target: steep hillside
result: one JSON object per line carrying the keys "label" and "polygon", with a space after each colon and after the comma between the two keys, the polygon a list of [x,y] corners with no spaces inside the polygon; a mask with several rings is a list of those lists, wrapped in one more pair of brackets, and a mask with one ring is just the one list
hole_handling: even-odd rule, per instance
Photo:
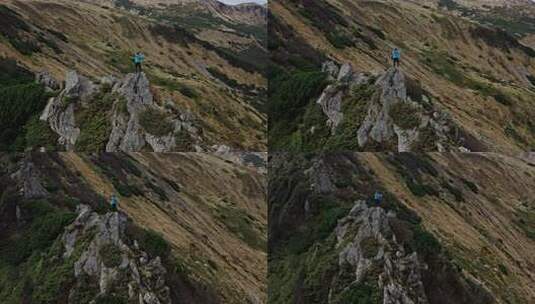
{"label": "steep hillside", "polygon": [[[229,303],[265,303],[267,295],[267,254],[266,250],[267,226],[265,170],[263,155],[249,154],[237,155],[231,160],[205,154],[117,154],[40,153],[36,154],[4,154],[0,156],[0,303],[89,303],[93,299],[100,303]],[[112,193],[117,193],[119,201],[119,213],[110,209],[108,201]]]}
{"label": "steep hillside", "polygon": [[[18,82],[0,83],[3,98],[0,106],[11,114],[11,120],[2,120],[2,128],[7,134],[3,135],[1,143],[3,150],[10,149],[21,150],[33,147],[24,143],[25,129],[46,128],[35,118],[42,113],[49,97],[59,95],[72,71],[90,80],[97,86],[112,79],[125,80],[134,69],[131,59],[133,52],[142,51],[146,56],[144,71],[156,107],[161,111],[167,111],[162,120],[187,119],[194,128],[194,132],[173,132],[169,137],[179,137],[178,142],[186,141],[186,145],[174,144],[166,151],[180,151],[211,150],[214,145],[225,145],[234,149],[265,150],[266,116],[264,109],[266,85],[265,74],[265,20],[249,18],[243,21],[238,18],[240,11],[235,12],[236,17],[219,17],[213,14],[197,14],[193,8],[186,7],[156,8],[149,6],[139,6],[128,1],[33,1],[9,0],[0,5],[0,51],[1,79],[19,78]],[[82,133],[86,130],[92,139],[98,142],[109,139],[115,115],[112,108],[118,103],[97,95],[94,102],[74,103],[74,117],[70,124]],[[38,76],[45,86],[52,86],[47,93],[28,93],[28,85],[35,85],[31,77],[20,78],[17,72],[5,70],[13,65],[13,59],[25,74],[47,72],[46,77]],[[98,119],[86,121],[82,116],[86,116],[87,104],[95,104]],[[45,137],[47,149],[66,150],[61,141],[57,147]],[[17,106],[22,103],[31,103],[34,108],[22,113]],[[185,15],[197,15],[195,25],[188,24]],[[105,151],[106,145],[98,145],[97,151]],[[147,145],[140,150],[157,151]],[[157,124],[156,117],[151,117],[150,122]],[[249,16],[245,9],[242,16]],[[88,151],[81,147],[77,151]]]}
{"label": "steep hillside", "polygon": [[[279,154],[271,156],[269,176],[269,265],[270,303],[530,303],[535,300],[534,249],[534,197],[535,169],[529,157],[515,158],[495,154],[449,153],[414,154],[410,153],[387,154],[375,153],[329,153],[325,154]],[[385,196],[379,204],[371,199],[377,190]]]}
{"label": "steep hillside", "polygon": [[[407,151],[497,151],[511,153],[534,148],[535,134],[533,126],[535,87],[535,51],[530,43],[534,24],[532,17],[533,5],[525,2],[495,1],[492,7],[488,1],[356,1],[332,0],[320,1],[272,1],[270,8],[269,48],[274,65],[270,72],[270,125],[269,130],[270,150],[347,150],[370,151],[384,150]],[[402,57],[400,69],[391,69],[390,54],[394,47],[401,49]],[[507,6],[498,5],[507,2]]]}

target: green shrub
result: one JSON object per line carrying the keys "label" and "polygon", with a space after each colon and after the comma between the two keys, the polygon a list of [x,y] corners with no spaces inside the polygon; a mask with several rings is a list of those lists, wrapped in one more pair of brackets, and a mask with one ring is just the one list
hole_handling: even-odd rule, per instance
{"label": "green shrub", "polygon": [[122,258],[122,254],[120,249],[117,245],[113,244],[110,243],[102,246],[99,251],[99,254],[105,266],[109,268],[113,268],[117,267],[121,264]]}
{"label": "green shrub", "polygon": [[515,222],[524,232],[529,239],[535,240],[535,211],[534,209],[530,209],[528,210],[519,212],[516,214],[517,218]]}
{"label": "green shrub", "polygon": [[31,84],[34,80],[34,76],[31,72],[27,70],[22,67],[18,66],[17,61],[12,59],[0,57],[0,88],[12,86],[22,84]]}
{"label": "green shrub", "polygon": [[149,108],[140,114],[140,125],[149,133],[155,136],[165,136],[170,134],[174,130],[174,126],[169,120],[165,113],[157,109],[153,108]]}
{"label": "green shrub", "polygon": [[477,194],[479,191],[478,186],[474,183],[470,181],[463,178],[461,179],[463,182],[472,192],[473,192]]}
{"label": "green shrub", "polygon": [[1,98],[0,107],[0,148],[5,151],[15,142],[15,139],[24,133],[24,126],[28,120],[42,111],[46,105],[47,100],[44,97],[44,89],[42,85],[32,83],[28,84],[23,84],[6,87],[0,87],[0,94]]}
{"label": "green shrub", "polygon": [[24,146],[33,150],[40,147],[45,147],[47,151],[51,151],[56,150],[57,146],[57,141],[59,136],[51,130],[47,122],[40,120],[38,114],[29,120],[24,127]]}
{"label": "green shrub", "polygon": [[[342,106],[342,111],[344,115],[342,122],[338,126],[334,135],[329,138],[325,146],[329,150],[355,150],[359,149],[357,138],[358,131],[360,128],[367,114],[368,106],[372,99],[375,89],[372,85],[363,84],[353,89],[351,96],[343,101]],[[322,123],[325,124],[325,116],[322,111],[321,114],[323,119]],[[315,107],[320,111],[318,105],[314,104]],[[319,138],[313,138],[317,141]]]}
{"label": "green shrub", "polygon": [[166,258],[169,254],[171,248],[168,242],[159,234],[151,230],[144,230],[143,234],[139,240],[142,247],[147,253],[153,257],[158,256],[162,258]]}
{"label": "green shrub", "polygon": [[349,289],[345,290],[339,295],[335,299],[333,302],[335,304],[344,304],[348,303],[357,304],[364,304],[381,303],[382,297],[382,292],[377,285],[376,282],[364,281],[364,282],[351,286]]}
{"label": "green shrub", "polygon": [[161,77],[153,74],[149,74],[152,83],[156,85],[161,86],[171,91],[177,91],[181,93],[181,94],[185,96],[196,100],[199,96],[198,92],[193,88],[183,83],[173,80],[175,79]]}
{"label": "green shrub", "polygon": [[436,255],[440,253],[442,249],[440,242],[430,233],[426,231],[419,225],[412,228],[413,234],[413,239],[411,243],[413,250],[417,252],[425,258],[431,256]]}
{"label": "green shrub", "polygon": [[437,196],[438,192],[431,186],[426,184],[423,184],[414,179],[410,178],[405,181],[407,186],[413,195],[414,194],[415,196],[422,197],[428,195]]}
{"label": "green shrub", "polygon": [[318,97],[328,83],[326,74],[322,72],[299,71],[289,74],[282,72],[271,78],[268,91],[269,97],[268,110],[269,116],[275,118],[268,120],[270,147],[275,148],[288,149],[288,147],[294,145],[300,149],[301,145],[296,145],[292,144],[298,136],[293,133],[299,130],[300,123],[306,110],[305,108],[316,106],[313,102],[313,98]]}
{"label": "green shrub", "polygon": [[35,201],[31,205],[26,207],[33,217],[31,225],[22,232],[17,238],[12,240],[7,246],[0,246],[0,262],[3,260],[11,264],[18,265],[23,262],[34,253],[49,247],[52,242],[64,231],[64,227],[74,220],[76,214],[55,210],[47,201]]}
{"label": "green shrub", "polygon": [[197,93],[193,88],[183,84],[179,87],[179,90],[181,94],[190,98],[195,99],[199,97],[198,93]]}
{"label": "green shrub", "polygon": [[109,93],[105,93],[105,87],[103,90],[95,95],[88,104],[88,106],[80,108],[76,115],[76,120],[80,129],[80,134],[77,140],[75,149],[78,151],[91,152],[101,152],[105,151],[106,147],[112,127],[109,115],[116,97],[114,94]]}
{"label": "green shrub", "polygon": [[30,55],[35,52],[39,52],[40,48],[36,41],[25,33],[31,33],[31,29],[29,26],[21,17],[18,13],[4,5],[0,5],[0,35],[6,38],[13,47],[23,55]]}
{"label": "green shrub", "polygon": [[360,246],[363,253],[363,256],[368,259],[373,258],[378,254],[379,248],[379,244],[375,237],[367,237],[361,241]]}
{"label": "green shrub", "polygon": [[336,31],[328,32],[326,36],[329,42],[336,48],[341,49],[345,49],[343,48],[354,46],[354,42],[352,40],[350,36],[342,32],[338,31],[334,30]]}
{"label": "green shrub", "polygon": [[194,144],[195,144],[194,140],[187,130],[183,129],[181,129],[175,136],[176,143],[176,147],[175,150],[180,151],[193,151],[194,149]]}
{"label": "green shrub", "polygon": [[390,116],[393,120],[395,124],[399,127],[403,129],[412,129],[416,128],[420,125],[421,121],[418,115],[418,109],[410,104],[406,102],[397,102],[391,106],[390,111]]}
{"label": "green shrub", "polygon": [[258,230],[254,222],[246,212],[239,208],[227,206],[219,206],[216,210],[216,216],[220,219],[227,229],[236,235],[240,239],[246,243],[252,248],[260,250],[265,250],[267,245],[265,237]]}
{"label": "green shrub", "polygon": [[123,296],[113,295],[103,294],[105,295],[100,295],[96,298],[95,302],[97,302],[94,304],[126,304],[128,303],[128,299],[127,298]]}

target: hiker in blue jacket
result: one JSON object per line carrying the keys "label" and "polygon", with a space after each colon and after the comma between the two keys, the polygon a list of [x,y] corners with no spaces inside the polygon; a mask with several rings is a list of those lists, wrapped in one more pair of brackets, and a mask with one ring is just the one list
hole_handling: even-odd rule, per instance
{"label": "hiker in blue jacket", "polygon": [[394,50],[392,52],[392,57],[391,55],[393,62],[393,66],[395,67],[399,67],[400,65],[401,53],[399,49],[398,48],[394,48]]}
{"label": "hiker in blue jacket", "polygon": [[112,194],[110,201],[110,203],[112,211],[117,211],[118,207],[118,199],[116,195],[117,194]]}
{"label": "hiker in blue jacket", "polygon": [[373,198],[376,205],[380,205],[383,199],[383,194],[380,192],[376,191],[374,194]]}
{"label": "hiker in blue jacket", "polygon": [[133,60],[135,67],[136,73],[141,73],[142,69],[142,64],[145,58],[143,53],[139,52],[138,52],[133,55]]}

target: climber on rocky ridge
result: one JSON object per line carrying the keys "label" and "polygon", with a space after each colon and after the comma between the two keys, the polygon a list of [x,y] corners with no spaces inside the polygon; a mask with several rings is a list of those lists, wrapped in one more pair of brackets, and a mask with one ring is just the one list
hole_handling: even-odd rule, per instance
{"label": "climber on rocky ridge", "polygon": [[381,203],[383,198],[383,194],[381,192],[377,191],[374,194],[373,199],[376,205],[382,204]]}
{"label": "climber on rocky ridge", "polygon": [[394,48],[392,52],[391,58],[392,58],[393,63],[393,67],[399,67],[400,65],[401,53],[399,49],[398,48]]}
{"label": "climber on rocky ridge", "polygon": [[117,206],[118,208],[118,199],[116,195],[117,194],[113,194],[111,195],[110,204],[112,211],[116,211],[118,210]]}
{"label": "climber on rocky ridge", "polygon": [[135,70],[138,74],[142,72],[142,64],[145,58],[143,53],[141,52],[136,52],[132,58],[133,61],[135,66]]}

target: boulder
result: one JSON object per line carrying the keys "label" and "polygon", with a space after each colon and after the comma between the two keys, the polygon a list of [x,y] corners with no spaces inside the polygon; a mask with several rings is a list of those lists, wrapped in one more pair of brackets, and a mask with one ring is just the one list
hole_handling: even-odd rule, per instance
{"label": "boulder", "polygon": [[44,71],[36,73],[36,82],[37,82],[43,85],[47,88],[52,91],[55,91],[60,89],[60,85],[58,81],[47,71]]}
{"label": "boulder", "polygon": [[331,80],[335,80],[338,76],[340,70],[338,66],[332,61],[327,61],[322,64],[322,71],[328,74],[329,79]]}
{"label": "boulder", "polygon": [[332,84],[327,86],[317,101],[317,104],[321,105],[322,109],[324,113],[328,118],[326,124],[331,129],[331,133],[334,134],[338,125],[342,122],[343,118],[342,106],[342,102],[345,95],[345,90],[336,84]]}
{"label": "boulder", "polygon": [[341,67],[339,73],[337,77],[337,81],[342,82],[350,82],[353,76],[353,69],[350,63],[344,63]]}

